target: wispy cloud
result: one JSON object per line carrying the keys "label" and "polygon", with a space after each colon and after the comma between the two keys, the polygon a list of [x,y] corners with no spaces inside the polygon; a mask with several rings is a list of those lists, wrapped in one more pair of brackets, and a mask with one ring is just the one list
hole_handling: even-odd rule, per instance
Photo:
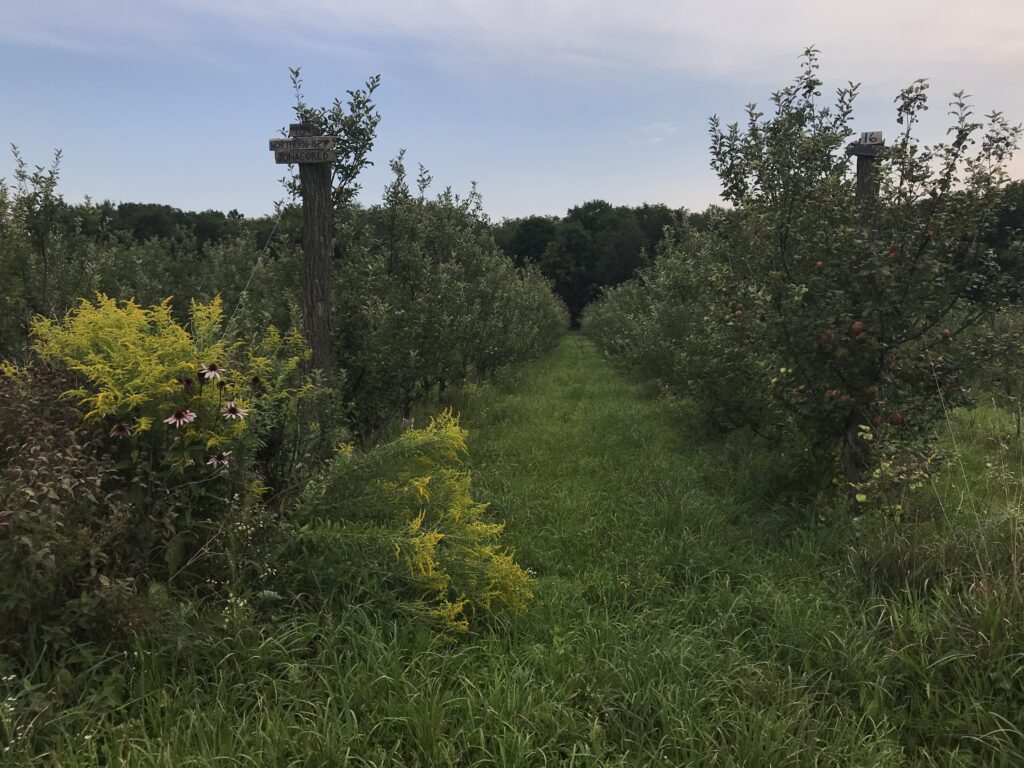
{"label": "wispy cloud", "polygon": [[679,132],[679,128],[676,124],[668,122],[654,122],[637,129],[636,134],[633,138],[628,141],[628,146],[654,146],[663,143],[665,140]]}
{"label": "wispy cloud", "polygon": [[178,47],[198,41],[209,23],[269,42],[286,38],[320,45],[327,40],[341,46],[353,38],[390,38],[424,45],[443,57],[471,56],[515,64],[669,72],[698,77],[775,80],[792,70],[794,54],[811,42],[825,50],[831,69],[868,82],[906,81],[907,73],[960,75],[966,85],[986,76],[1012,79],[1024,64],[1024,4],[1018,0],[975,0],[971,4],[949,0],[905,0],[887,5],[883,17],[850,4],[815,0],[739,1],[708,3],[703,0],[650,0],[629,4],[616,0],[378,0],[373,3],[329,0],[123,0],[49,0],[45,2],[7,3],[0,11],[0,38],[15,43],[96,49]]}

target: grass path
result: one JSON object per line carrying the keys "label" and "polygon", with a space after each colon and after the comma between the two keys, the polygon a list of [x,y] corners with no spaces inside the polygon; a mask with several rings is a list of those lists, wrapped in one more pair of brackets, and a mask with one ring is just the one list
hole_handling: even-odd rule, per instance
{"label": "grass path", "polygon": [[[476,491],[507,524],[506,536],[522,563],[537,573],[536,597],[529,612],[450,644],[410,622],[385,622],[358,606],[343,615],[313,617],[211,654],[210,665],[145,654],[134,686],[141,702],[127,722],[101,727],[91,740],[69,732],[55,758],[55,765],[468,766],[814,766],[989,765],[992,757],[916,750],[913,742],[928,730],[927,706],[945,702],[939,675],[929,692],[901,687],[896,657],[871,605],[850,596],[839,558],[813,526],[786,527],[758,490],[776,483],[779,462],[738,442],[708,444],[651,392],[612,372],[587,340],[573,333],[551,355],[501,384],[464,392],[458,405],[469,434]],[[913,702],[923,719],[894,724],[892,702]],[[900,642],[916,643],[911,630]]]}
{"label": "grass path", "polygon": [[497,729],[515,733],[525,746],[507,765],[551,764],[567,758],[580,765],[844,765],[897,764],[900,751],[884,725],[874,727],[849,699],[865,683],[874,686],[870,671],[853,666],[847,682],[834,679],[836,663],[814,655],[829,654],[832,636],[848,651],[860,641],[865,652],[874,642],[836,596],[817,555],[822,542],[778,536],[756,492],[772,462],[739,446],[708,446],[648,390],[612,372],[586,339],[570,334],[552,356],[522,373],[517,386],[491,388],[465,403],[464,420],[470,431],[477,490],[508,523],[507,535],[523,564],[539,573],[537,598],[529,616],[515,622],[502,640],[510,654],[490,657],[494,685],[487,695],[514,695],[525,699]]}

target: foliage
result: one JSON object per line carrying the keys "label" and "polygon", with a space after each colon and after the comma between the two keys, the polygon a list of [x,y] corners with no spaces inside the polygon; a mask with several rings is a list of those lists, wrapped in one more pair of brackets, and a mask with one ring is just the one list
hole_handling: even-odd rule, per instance
{"label": "foliage", "polygon": [[655,334],[668,334],[672,354],[651,361],[659,377],[716,411],[735,415],[725,426],[752,425],[764,434],[796,433],[813,447],[822,467],[835,468],[850,487],[864,483],[880,457],[864,428],[888,431],[887,443],[926,444],[945,408],[969,403],[965,374],[1006,353],[1019,338],[983,322],[1005,307],[1014,293],[986,242],[1002,203],[1006,164],[1017,143],[1020,131],[997,112],[979,123],[961,94],[954,98],[949,142],[923,146],[913,132],[927,103],[925,82],[916,82],[897,97],[897,118],[905,131],[878,159],[869,184],[859,192],[842,147],[849,137],[856,86],[839,89],[835,107],[820,106],[816,52],[810,50],[796,83],[773,94],[774,114],[767,118],[750,105],[746,129],[712,120],[712,163],[735,210],[714,234],[664,246],[654,266],[640,279],[647,302],[641,313],[639,349],[659,348]]}
{"label": "foliage", "polygon": [[267,568],[256,532],[265,517],[263,474],[276,475],[265,438],[280,441],[278,422],[296,419],[296,407],[312,388],[299,369],[306,350],[296,334],[283,336],[272,328],[246,344],[224,337],[221,301],[193,305],[188,330],[172,319],[168,300],[148,309],[99,295],[94,302],[84,301],[60,323],[40,318],[33,325],[35,351],[51,368],[6,369],[0,417],[4,422],[3,522],[5,535],[0,538],[3,562],[19,566],[7,576],[1,609],[22,630],[8,636],[9,642],[62,651],[78,639],[102,641],[143,630],[160,618],[167,586],[219,595],[252,580]]}
{"label": "foliage", "polygon": [[4,572],[0,589],[0,621],[6,629],[0,643],[0,653],[25,655],[46,645],[62,646],[84,630],[101,636],[117,629],[114,609],[125,589],[120,577],[139,563],[139,540],[131,531],[137,517],[117,483],[117,467],[96,432],[83,428],[79,412],[60,395],[69,383],[60,373],[40,367],[25,371],[4,369],[0,382],[0,560]]}
{"label": "foliage", "polygon": [[714,239],[689,231],[680,238],[670,236],[659,250],[656,265],[642,272],[640,278],[608,290],[600,301],[588,306],[582,317],[584,330],[617,362],[660,380],[675,396],[691,398],[701,405],[700,417],[706,425],[721,432],[746,427],[767,437],[778,424],[779,414],[773,407],[771,393],[752,386],[750,382],[778,378],[782,359],[769,348],[750,343],[745,305],[722,299],[731,293],[732,281],[728,268],[720,260],[720,244]]}
{"label": "foliage", "polygon": [[494,228],[495,238],[504,252],[518,264],[535,264],[553,284],[555,291],[565,302],[575,322],[583,308],[596,297],[602,287],[612,287],[632,277],[647,260],[661,241],[665,232],[681,225],[687,218],[687,212],[673,210],[663,205],[613,206],[603,200],[594,200],[571,208],[563,218],[532,216],[504,221]]}
{"label": "foliage", "polygon": [[425,614],[445,628],[466,631],[469,615],[524,611],[532,595],[529,576],[500,545],[500,534],[504,525],[487,520],[486,505],[472,499],[469,472],[459,466],[467,451],[466,433],[450,413],[443,413],[422,429],[408,429],[393,440],[362,453],[344,445],[323,476],[306,489],[296,514],[300,526],[296,543],[302,554],[283,558],[297,578],[308,583],[313,576],[319,592],[342,591],[379,576],[383,583],[375,589],[407,596],[404,609]]}
{"label": "foliage", "polygon": [[[85,419],[95,421],[115,439],[124,441],[133,457],[146,447],[151,468],[184,476],[212,463],[214,469],[251,459],[252,443],[244,438],[267,423],[260,411],[274,408],[306,388],[298,371],[306,352],[302,340],[294,333],[284,337],[273,327],[249,345],[227,340],[223,332],[223,311],[219,296],[208,304],[192,303],[190,329],[184,328],[172,318],[168,300],[145,310],[132,301],[120,302],[100,294],[94,302],[85,301],[60,324],[41,317],[33,324],[34,350],[45,361],[63,366],[84,380],[84,385],[67,392],[85,407]],[[229,457],[224,464],[216,457]]]}
{"label": "foliage", "polygon": [[[301,70],[293,67],[290,71],[296,102],[293,108],[296,122],[315,126],[321,135],[335,137],[337,155],[332,167],[334,203],[339,206],[351,202],[358,190],[356,180],[362,169],[371,164],[368,155],[372,149],[380,116],[375,110],[373,95],[380,84],[380,75],[375,75],[366,81],[364,88],[347,91],[348,102],[344,103],[339,99],[335,99],[330,107],[311,107],[306,103],[302,90]],[[284,184],[294,198],[299,192],[299,181],[294,176]]]}
{"label": "foliage", "polygon": [[[187,319],[191,299],[208,302],[221,293],[229,306],[238,306],[243,292],[248,294],[242,310],[262,314],[263,320],[243,330],[264,327],[268,318],[284,328],[290,320],[289,297],[294,295],[296,250],[293,237],[283,234],[283,229],[292,227],[292,209],[281,211],[281,233],[268,243],[276,222],[266,219],[245,220],[238,212],[184,212],[168,206],[85,201],[75,206],[64,201],[59,189],[61,153],[57,151],[50,166],[30,167],[14,146],[15,183],[9,187],[0,180],[0,268],[7,279],[0,289],[0,357],[27,360],[29,327],[36,314],[58,319],[77,304],[81,296],[101,293],[147,305],[156,304],[173,291],[172,305],[176,319]],[[264,280],[251,285],[250,275],[258,261]]]}
{"label": "foliage", "polygon": [[[402,168],[382,204],[366,210],[348,201],[338,206],[339,235],[334,269],[335,347],[341,365],[326,383],[338,391],[334,417],[320,419],[330,432],[348,425],[364,445],[377,440],[397,417],[407,417],[412,405],[465,380],[470,375],[485,377],[506,364],[528,359],[551,347],[565,325],[564,310],[536,265],[513,266],[494,245],[476,190],[464,199],[446,191],[433,200],[409,192]],[[59,197],[57,167],[37,172],[38,179],[0,192],[0,259],[14,278],[0,287],[0,356],[28,360],[28,319],[41,309],[31,297],[39,270],[28,261],[33,241],[21,211],[34,210],[34,200],[49,196],[57,213],[49,217],[48,255],[53,265],[45,316],[54,321],[79,304],[80,296],[98,293],[144,307],[159,304],[172,291],[166,319],[187,324],[193,302],[209,303],[219,295],[230,312],[225,321],[226,338],[258,338],[265,327],[299,328],[297,307],[301,269],[301,211],[294,205],[280,207],[276,220],[245,220],[238,216],[186,213],[164,206],[92,204],[69,206]],[[353,117],[341,107],[306,117],[327,121],[324,129],[343,131]],[[362,101],[364,116],[368,120],[373,107]],[[369,129],[362,117],[355,122]]]}
{"label": "foliage", "polygon": [[[106,643],[153,631],[187,600],[204,597],[228,610],[231,622],[245,619],[258,604],[315,593],[326,600],[342,592],[364,600],[358,589],[373,583],[371,598],[389,600],[401,595],[403,608],[447,628],[464,631],[473,616],[524,610],[530,597],[529,577],[500,546],[501,525],[487,520],[486,506],[472,499],[469,473],[459,466],[466,452],[465,433],[450,413],[363,454],[346,445],[320,475],[315,457],[303,456],[306,440],[279,434],[282,426],[303,424],[298,406],[316,392],[299,369],[306,352],[299,337],[283,337],[272,328],[247,344],[224,337],[220,301],[194,305],[189,329],[173,321],[167,301],[148,309],[100,296],[71,312],[61,324],[40,318],[34,325],[35,349],[50,368],[5,369],[0,401],[0,559],[7,567],[0,603],[4,625],[21,628],[4,636],[0,651],[23,659],[65,653],[78,641]],[[293,466],[283,474],[268,463],[267,446],[292,455]],[[276,480],[274,505],[267,504],[266,476]],[[352,550],[340,545],[354,537],[359,541]]]}
{"label": "foliage", "polygon": [[370,442],[396,417],[409,417],[412,404],[435,390],[442,395],[447,387],[461,383],[473,372],[483,378],[504,365],[528,360],[551,348],[567,324],[564,308],[534,267],[517,268],[497,249],[489,233],[476,189],[463,199],[446,189],[433,199],[427,198],[430,176],[421,168],[416,195],[409,188],[401,155],[391,164],[395,175],[380,205],[349,219],[342,237],[347,249],[336,275],[337,340],[336,357],[347,374],[345,396],[352,405],[352,429],[365,442]]}

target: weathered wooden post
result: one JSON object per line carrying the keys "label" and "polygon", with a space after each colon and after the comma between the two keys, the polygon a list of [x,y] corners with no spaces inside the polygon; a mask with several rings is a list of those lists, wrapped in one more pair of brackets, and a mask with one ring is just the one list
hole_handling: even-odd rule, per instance
{"label": "weathered wooden post", "polygon": [[[884,137],[881,131],[862,132],[858,140],[847,145],[846,153],[857,158],[856,194],[861,220],[865,226],[870,226],[875,216],[879,189],[878,177],[875,172],[875,166],[879,155],[884,147]],[[869,446],[861,436],[861,424],[867,423],[867,413],[859,407],[848,417],[842,460],[844,478],[854,487],[863,481],[863,469],[866,463]],[[853,500],[855,491],[851,488],[851,509],[856,513],[858,506]]]}
{"label": "weathered wooden post", "polygon": [[856,192],[858,200],[865,205],[869,205],[877,197],[878,189],[878,182],[873,170],[878,157],[884,146],[884,138],[882,132],[878,131],[861,133],[858,141],[850,143],[846,149],[847,154],[857,156],[857,183]]}
{"label": "weathered wooden post", "polygon": [[334,234],[334,223],[332,193],[332,164],[336,156],[334,137],[323,136],[315,126],[303,123],[289,125],[288,139],[271,139],[269,143],[277,164],[298,164],[303,210],[303,244],[304,262],[302,278],[301,303],[303,330],[312,352],[311,367],[328,373],[331,369],[331,268]]}

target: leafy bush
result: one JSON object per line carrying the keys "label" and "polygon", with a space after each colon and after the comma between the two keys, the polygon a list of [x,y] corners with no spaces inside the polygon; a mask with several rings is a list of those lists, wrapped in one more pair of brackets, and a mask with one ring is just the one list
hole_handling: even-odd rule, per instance
{"label": "leafy bush", "polygon": [[4,428],[0,546],[3,562],[12,568],[5,580],[0,613],[23,630],[7,635],[12,644],[67,643],[82,637],[103,638],[141,629],[163,598],[162,584],[220,593],[244,577],[244,568],[258,572],[265,566],[253,552],[253,533],[267,513],[261,501],[264,488],[256,456],[262,440],[312,387],[298,368],[306,355],[300,337],[281,335],[272,328],[248,345],[225,339],[220,301],[193,305],[190,330],[173,321],[167,301],[145,310],[132,302],[120,303],[101,295],[93,302],[84,301],[60,323],[39,318],[33,325],[35,351],[53,368],[5,369],[0,419]]}
{"label": "leafy bush", "polygon": [[252,439],[276,407],[309,385],[301,383],[298,371],[305,354],[301,338],[295,334],[285,337],[272,327],[251,345],[227,340],[223,331],[223,312],[219,297],[208,304],[192,303],[190,330],[178,324],[171,315],[169,300],[148,309],[99,295],[94,302],[84,301],[60,323],[40,317],[33,325],[34,349],[43,360],[63,367],[83,380],[82,386],[66,392],[84,407],[86,420],[100,423],[111,437],[126,444],[126,452],[136,461],[144,454],[150,470],[183,475],[205,465],[215,470],[252,458]]}
{"label": "leafy bush", "polygon": [[486,505],[474,500],[470,491],[471,475],[459,465],[466,452],[466,432],[449,412],[431,420],[426,428],[406,430],[396,439],[362,453],[344,445],[324,475],[306,489],[295,517],[296,536],[281,557],[293,590],[329,596],[333,594],[351,595],[355,589],[368,590],[373,597],[391,594],[403,596],[402,609],[425,616],[447,628],[465,632],[469,616],[524,611],[531,597],[531,578],[500,545],[501,524],[487,520]]}
{"label": "leafy bush", "polygon": [[133,604],[136,590],[127,578],[145,573],[151,541],[149,527],[157,528],[159,521],[148,519],[132,506],[119,479],[118,467],[101,435],[84,425],[78,410],[60,395],[70,383],[62,372],[39,367],[28,370],[5,369],[0,379],[0,562],[4,574],[0,586],[0,622],[6,629],[0,641],[0,652],[27,656],[45,646],[61,648],[84,635],[106,637],[146,622],[146,613]]}

